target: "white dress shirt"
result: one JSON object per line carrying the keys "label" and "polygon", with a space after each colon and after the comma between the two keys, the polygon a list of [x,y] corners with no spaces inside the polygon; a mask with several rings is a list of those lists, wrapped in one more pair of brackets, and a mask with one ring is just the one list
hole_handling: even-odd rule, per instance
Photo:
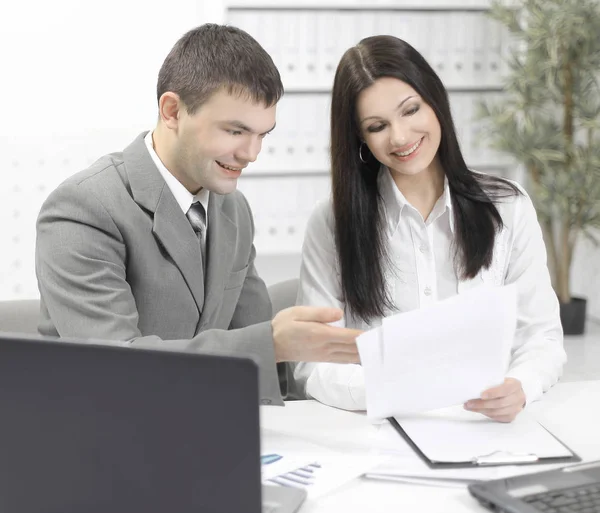
{"label": "white dress shirt", "polygon": [[[496,237],[492,265],[470,280],[458,279],[453,260],[453,208],[447,179],[443,193],[426,220],[405,198],[396,186],[388,170],[383,168],[378,181],[385,207],[389,253],[393,267],[384,270],[390,293],[396,308],[385,315],[417,309],[483,284],[499,285],[515,283],[518,291],[517,330],[512,347],[511,360],[507,376],[520,380],[528,403],[538,399],[559,379],[566,359],[557,297],[552,288],[546,262],[546,252],[535,210],[527,193],[498,201],[496,205],[503,220],[504,228]],[[381,324],[381,317],[366,323],[354,317],[342,303],[340,276],[334,241],[334,221],[331,203],[328,199],[317,206],[308,223],[303,248],[297,304],[338,307],[344,310],[344,326],[366,330]],[[366,409],[364,373],[360,364],[298,363],[294,372],[299,387],[310,397],[332,406],[352,410]],[[464,322],[470,322],[466,311]]]}
{"label": "white dress shirt", "polygon": [[153,132],[149,131],[144,138],[145,144],[152,159],[183,212],[185,216],[192,204],[198,201],[203,205],[206,215],[205,229],[202,234],[203,251],[205,250],[206,244],[206,236],[208,229],[208,215],[209,191],[203,188],[195,195],[191,194],[182,183],[177,180],[173,174],[171,174],[162,162],[154,149],[152,136]]}

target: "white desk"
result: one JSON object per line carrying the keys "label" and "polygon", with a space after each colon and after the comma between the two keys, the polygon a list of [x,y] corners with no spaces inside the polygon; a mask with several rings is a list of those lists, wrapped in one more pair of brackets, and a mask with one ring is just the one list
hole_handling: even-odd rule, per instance
{"label": "white desk", "polygon": [[[467,490],[395,483],[358,478],[316,500],[308,500],[301,509],[299,513],[372,512],[426,513],[433,512],[451,513],[488,511],[471,498]],[[270,406],[261,406],[261,425],[263,438],[283,436],[359,454],[366,454],[370,449],[369,440],[377,428],[368,421],[364,414],[344,411],[325,406],[315,401],[297,401],[287,403],[285,408]],[[558,384],[548,392],[542,401],[532,404],[529,408],[532,413],[585,461],[600,459],[600,381],[584,381]]]}

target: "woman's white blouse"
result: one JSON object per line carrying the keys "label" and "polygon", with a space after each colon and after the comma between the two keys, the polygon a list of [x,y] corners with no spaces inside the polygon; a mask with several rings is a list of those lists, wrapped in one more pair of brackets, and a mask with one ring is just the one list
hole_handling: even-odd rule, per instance
{"label": "woman's white blouse", "polygon": [[[518,292],[517,329],[512,348],[511,360],[507,376],[520,380],[528,403],[538,399],[559,379],[566,359],[557,298],[552,288],[546,262],[546,252],[535,210],[526,193],[499,201],[496,205],[503,220],[504,228],[496,237],[492,265],[470,280],[459,280],[453,263],[453,221],[449,187],[446,179],[444,191],[426,220],[404,197],[395,185],[387,169],[381,169],[379,185],[385,206],[389,251],[393,268],[385,270],[386,280],[396,308],[385,316],[420,308],[483,284],[499,285],[516,283]],[[308,223],[303,248],[297,305],[336,306],[344,310],[344,326],[365,329],[381,325],[381,318],[374,319],[367,324],[353,317],[341,300],[340,273],[335,251],[333,214],[330,200],[317,205]],[[364,374],[360,364],[302,363],[295,367],[294,376],[300,388],[305,390],[307,396],[336,407],[352,410],[366,409]],[[464,322],[469,323],[469,313],[465,312]]]}

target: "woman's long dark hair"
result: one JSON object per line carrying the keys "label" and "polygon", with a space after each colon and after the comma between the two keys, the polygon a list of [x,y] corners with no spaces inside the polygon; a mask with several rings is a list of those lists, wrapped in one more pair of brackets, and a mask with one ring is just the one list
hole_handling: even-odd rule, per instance
{"label": "woman's long dark hair", "polygon": [[488,175],[477,174],[468,169],[459,147],[447,93],[440,79],[420,53],[407,43],[393,36],[373,36],[365,39],[345,52],[336,70],[332,94],[331,117],[331,156],[333,205],[336,249],[341,272],[341,284],[343,299],[353,316],[368,322],[371,318],[383,316],[386,310],[395,308],[386,286],[384,268],[390,265],[385,230],[383,201],[378,188],[378,177],[381,166],[364,146],[362,153],[367,162],[363,163],[359,156],[361,138],[356,110],[358,94],[383,76],[396,78],[411,86],[434,111],[441,128],[441,140],[437,155],[449,183],[454,214],[455,250],[455,264],[461,278],[472,278],[483,268],[488,268],[492,261],[495,237],[504,224],[494,202],[498,199],[520,194],[519,189],[508,181]]}

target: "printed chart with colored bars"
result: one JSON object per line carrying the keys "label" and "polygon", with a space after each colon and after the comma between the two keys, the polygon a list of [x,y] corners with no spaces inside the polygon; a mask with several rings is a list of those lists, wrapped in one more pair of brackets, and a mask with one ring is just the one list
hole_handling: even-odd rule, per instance
{"label": "printed chart with colored bars", "polygon": [[[268,484],[272,484],[281,486],[299,488],[307,488],[315,485],[317,481],[319,473],[322,469],[322,465],[315,461],[287,471],[280,465],[276,465],[272,468],[275,472],[280,471],[283,473],[263,472],[263,481]],[[290,465],[296,467],[292,461],[285,461],[283,455],[273,453],[261,456],[261,464],[263,467],[280,462],[286,465],[287,469]],[[266,477],[267,475],[273,477]]]}
{"label": "printed chart with colored bars", "polygon": [[322,448],[317,453],[309,444],[303,443],[295,444],[288,442],[284,447],[270,447],[261,457],[261,468],[262,480],[264,484],[300,488],[306,489],[309,498],[316,498],[363,474],[381,462],[381,457],[375,455],[343,453]]}

